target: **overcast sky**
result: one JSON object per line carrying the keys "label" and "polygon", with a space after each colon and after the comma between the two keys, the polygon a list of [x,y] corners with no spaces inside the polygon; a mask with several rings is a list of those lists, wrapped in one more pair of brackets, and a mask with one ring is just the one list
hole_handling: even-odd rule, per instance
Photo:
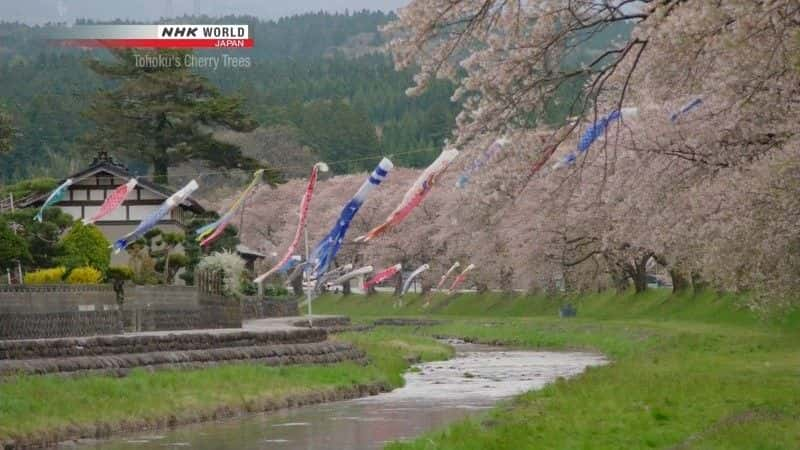
{"label": "overcast sky", "polygon": [[0,21],[19,21],[29,23],[60,22],[72,22],[75,18],[109,19],[155,20],[160,17],[188,14],[206,14],[216,16],[230,14],[243,14],[272,19],[295,14],[319,10],[336,11],[368,9],[389,11],[405,4],[410,0],[0,0]]}

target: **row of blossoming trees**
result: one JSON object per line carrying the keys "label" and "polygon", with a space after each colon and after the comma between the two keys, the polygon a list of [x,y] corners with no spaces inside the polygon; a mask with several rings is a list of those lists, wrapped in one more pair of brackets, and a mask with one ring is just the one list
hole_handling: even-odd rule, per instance
{"label": "row of blossoming trees", "polygon": [[[706,284],[722,290],[750,290],[769,294],[771,301],[787,300],[800,286],[800,42],[800,3],[794,0],[413,0],[386,29],[397,65],[420,67],[410,94],[420,93],[433,78],[450,77],[459,84],[453,98],[464,106],[454,129],[453,144],[464,151],[457,163],[418,212],[394,232],[369,246],[348,245],[339,260],[355,259],[376,265],[401,261],[411,266],[433,261],[432,280],[458,259],[478,264],[477,283],[491,287],[548,288],[560,279],[573,289],[635,286],[638,291],[646,288],[645,271],[655,260],[669,271],[676,290]],[[244,238],[268,250],[287,243],[300,182],[264,194],[252,204],[270,204],[269,210],[249,215]],[[322,235],[363,177],[350,175],[321,183],[310,222],[312,238]],[[367,202],[351,232],[353,236],[379,221],[394,207],[415,174],[401,169]],[[638,109],[612,125],[570,168],[552,169],[553,164],[575,149],[579,138],[594,121],[619,108]],[[592,57],[574,64],[582,43],[622,22],[633,25],[633,32]],[[501,135],[511,142],[473,177],[464,190],[454,187],[457,174]],[[565,107],[572,115],[566,123],[546,124],[541,120],[559,90],[578,82],[582,88]],[[671,115],[687,102],[698,97],[703,104],[672,121]]]}

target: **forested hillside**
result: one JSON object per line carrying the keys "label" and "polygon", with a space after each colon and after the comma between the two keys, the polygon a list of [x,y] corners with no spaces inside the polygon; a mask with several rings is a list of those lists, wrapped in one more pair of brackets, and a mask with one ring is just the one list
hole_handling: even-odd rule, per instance
{"label": "forested hillside", "polygon": [[[394,163],[412,167],[424,166],[432,160],[449,134],[460,106],[450,100],[454,87],[449,81],[436,81],[419,97],[408,97],[405,92],[412,83],[412,70],[396,71],[390,56],[386,53],[379,27],[393,18],[382,12],[363,11],[349,14],[313,13],[267,22],[251,17],[179,17],[172,21],[183,23],[249,23],[257,45],[252,49],[230,52],[251,58],[252,66],[246,69],[197,70],[224,93],[244,97],[246,109],[261,126],[258,136],[271,136],[273,140],[227,136],[242,147],[242,153],[278,165],[290,177],[305,173],[307,158],[328,160],[336,174],[372,168],[378,155],[393,155]],[[51,45],[46,39],[55,25],[30,27],[25,25],[0,22],[0,111],[7,110],[16,129],[12,151],[0,155],[0,181],[5,183],[32,176],[61,176],[82,165],[94,155],[78,144],[94,125],[83,114],[100,89],[114,89],[114,82],[101,79],[87,67],[86,60],[110,57],[106,50],[65,49]],[[621,23],[581,40],[583,60],[590,61],[617,38],[626,36],[631,26]],[[549,122],[558,122],[568,115],[571,102],[583,80],[579,77],[561,87],[546,113]],[[142,174],[149,169],[142,161],[127,160],[129,167]],[[182,174],[198,168],[193,165],[176,171]]]}
{"label": "forested hillside", "polygon": [[[411,83],[410,71],[396,72],[388,55],[380,51],[383,42],[377,28],[391,19],[385,13],[365,11],[351,14],[309,14],[267,22],[249,17],[198,18],[192,17],[176,18],[176,22],[198,22],[251,23],[256,42],[255,48],[238,54],[250,56],[254,66],[244,70],[224,69],[200,72],[224,93],[244,96],[247,108],[263,127],[263,134],[282,137],[282,142],[260,142],[258,147],[243,147],[243,151],[273,161],[268,152],[272,146],[307,156],[311,152],[316,158],[330,160],[358,160],[333,165],[333,169],[340,173],[373,165],[375,161],[364,161],[364,156],[395,152],[397,163],[419,166],[431,160],[450,128],[458,106],[449,101],[452,87],[444,82],[422,97],[410,98],[403,93]],[[70,169],[79,167],[91,156],[80,152],[76,143],[93,125],[83,115],[92,97],[99,89],[112,87],[89,70],[84,62],[90,58],[106,58],[106,52],[57,48],[47,43],[45,39],[52,26],[30,27],[19,24],[0,23],[0,107],[10,114],[16,131],[11,152],[0,156],[0,182],[8,182],[35,175],[62,176]],[[136,171],[144,172],[148,167],[136,161],[127,161]],[[295,168],[289,167],[287,171],[291,177]],[[270,132],[275,126],[283,132]],[[274,160],[285,161],[284,154]],[[287,126],[296,131],[285,132]]]}

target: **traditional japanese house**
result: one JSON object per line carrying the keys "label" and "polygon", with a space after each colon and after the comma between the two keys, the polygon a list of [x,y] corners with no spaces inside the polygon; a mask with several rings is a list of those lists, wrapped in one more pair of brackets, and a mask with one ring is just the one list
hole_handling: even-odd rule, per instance
{"label": "traditional japanese house", "polygon": [[[105,152],[100,152],[89,167],[62,180],[72,179],[73,183],[62,201],[54,205],[77,219],[90,218],[96,213],[103,202],[119,185],[127,183],[133,176],[125,166],[115,161]],[[134,229],[142,219],[158,208],[163,201],[170,196],[173,192],[144,178],[140,178],[134,192],[130,193],[124,203],[116,210],[95,224],[104,234],[111,243]],[[185,222],[193,214],[204,213],[204,209],[196,200],[190,197],[171,212],[169,216],[160,221],[158,227],[164,231],[183,231]],[[21,207],[40,207],[50,194],[44,194],[22,202]],[[126,252],[112,255],[112,264],[125,264],[129,258]]]}

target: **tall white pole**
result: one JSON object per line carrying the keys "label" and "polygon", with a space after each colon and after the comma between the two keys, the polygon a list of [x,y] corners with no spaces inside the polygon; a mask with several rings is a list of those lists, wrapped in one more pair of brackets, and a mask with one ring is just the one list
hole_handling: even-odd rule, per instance
{"label": "tall white pole", "polygon": [[[312,309],[312,289],[307,289],[307,306],[309,326],[313,328]],[[308,236],[307,225],[308,224],[304,225],[305,247],[306,265],[307,263],[306,269],[310,268],[309,263],[309,251]],[[311,272],[309,271],[304,272],[307,274],[306,279],[307,282],[310,286],[311,276]]]}
{"label": "tall white pole", "polygon": [[[21,265],[21,261],[17,260],[18,283],[23,285],[23,278]],[[9,193],[10,201],[10,207],[12,214],[15,212],[14,198],[13,193]],[[17,234],[17,230],[15,226],[13,229],[15,235]]]}

